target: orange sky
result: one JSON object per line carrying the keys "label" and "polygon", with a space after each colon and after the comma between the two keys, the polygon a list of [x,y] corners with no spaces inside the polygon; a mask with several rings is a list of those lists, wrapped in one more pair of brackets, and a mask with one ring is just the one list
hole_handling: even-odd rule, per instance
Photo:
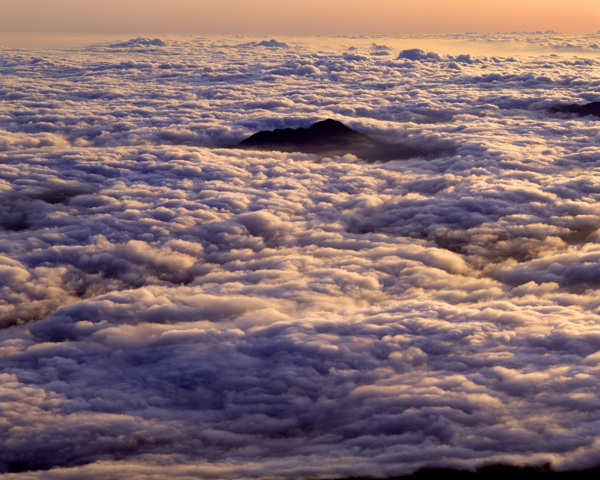
{"label": "orange sky", "polygon": [[65,33],[136,33],[260,34],[377,34],[477,32],[554,30],[566,33],[594,33],[600,30],[600,0],[318,0],[91,0],[0,0],[0,32]]}

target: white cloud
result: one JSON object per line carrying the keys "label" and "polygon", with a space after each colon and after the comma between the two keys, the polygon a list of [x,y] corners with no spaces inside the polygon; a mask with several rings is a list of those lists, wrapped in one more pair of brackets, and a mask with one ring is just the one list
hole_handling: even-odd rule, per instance
{"label": "white cloud", "polygon": [[441,59],[440,55],[435,52],[429,52],[416,48],[414,49],[409,49],[401,51],[397,59],[406,59],[414,61],[419,60],[425,60],[440,61]]}
{"label": "white cloud", "polygon": [[[588,101],[597,87],[597,60],[544,56],[429,55],[423,62],[370,53],[395,51],[392,39],[347,51],[289,41],[283,46],[185,39],[154,48],[115,49],[105,45],[66,51],[0,51],[8,107],[0,116],[0,363],[4,426],[10,427],[0,441],[1,472],[28,470],[27,478],[61,478],[108,475],[112,478],[229,478],[381,476],[401,475],[426,466],[472,468],[489,463],[534,464],[549,462],[558,469],[592,465],[598,392],[598,231],[597,124],[589,119],[559,118],[546,109],[560,101]],[[225,149],[256,130],[304,126],[329,116],[377,139],[411,145],[432,153],[426,158],[369,164],[353,156],[320,159],[312,155]]]}

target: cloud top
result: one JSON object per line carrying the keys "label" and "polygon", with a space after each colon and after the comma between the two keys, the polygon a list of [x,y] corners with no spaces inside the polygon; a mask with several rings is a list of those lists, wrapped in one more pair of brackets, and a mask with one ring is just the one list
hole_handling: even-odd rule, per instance
{"label": "cloud top", "polygon": [[[372,56],[374,39],[344,39],[340,48],[290,41],[287,48],[252,48],[226,40],[189,38],[132,50],[101,45],[66,51],[1,50],[2,95],[12,107],[0,115],[0,392],[5,432],[0,437],[0,472],[28,478],[300,478],[405,475],[424,467],[473,469],[487,464],[546,465],[562,470],[597,466],[598,328],[599,194],[597,120],[549,112],[555,104],[596,102],[598,60],[576,56],[499,56],[470,52],[432,55],[424,39],[419,52]],[[260,130],[297,129],[321,118],[334,118],[380,142],[405,145],[437,155],[370,163],[353,154],[334,155],[225,148]],[[394,52],[393,39],[375,39]]]}

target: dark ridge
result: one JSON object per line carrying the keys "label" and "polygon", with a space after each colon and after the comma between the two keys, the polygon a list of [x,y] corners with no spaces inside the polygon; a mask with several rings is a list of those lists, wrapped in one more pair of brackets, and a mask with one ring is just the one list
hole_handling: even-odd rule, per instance
{"label": "dark ridge", "polygon": [[588,116],[593,116],[600,117],[600,101],[581,105],[579,104],[568,104],[558,105],[549,109],[554,113],[569,113],[574,114],[581,117]]}
{"label": "dark ridge", "polygon": [[276,129],[272,131],[259,131],[231,148],[274,151],[312,153],[324,156],[341,156],[349,153],[368,161],[385,161],[410,158],[422,155],[422,153],[408,146],[397,144],[390,144],[378,141],[369,136],[358,132],[335,120],[327,119],[313,124],[309,128],[285,129]]}
{"label": "dark ridge", "polygon": [[427,480],[431,479],[436,480],[444,480],[448,479],[457,480],[548,480],[591,480],[599,478],[600,472],[600,468],[596,468],[584,470],[558,471],[552,470],[549,465],[545,465],[538,467],[523,467],[503,465],[490,465],[479,468],[475,471],[448,469],[447,468],[429,469],[423,469],[418,471],[411,475],[394,477],[390,477],[383,479],[376,477],[354,477],[336,480]]}

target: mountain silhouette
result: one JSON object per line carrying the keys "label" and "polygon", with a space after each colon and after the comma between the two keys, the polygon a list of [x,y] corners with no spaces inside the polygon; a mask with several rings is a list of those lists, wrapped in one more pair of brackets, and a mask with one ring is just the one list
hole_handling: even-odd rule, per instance
{"label": "mountain silhouette", "polygon": [[600,102],[593,102],[581,105],[579,104],[568,104],[558,105],[550,109],[551,112],[558,113],[571,113],[581,117],[590,115],[593,116],[600,117]]}
{"label": "mountain silhouette", "polygon": [[313,124],[308,128],[300,128],[294,129],[288,128],[257,132],[233,147],[234,148],[289,152],[297,152],[318,154],[322,156],[341,156],[349,153],[368,161],[386,161],[419,156],[423,153],[405,145],[380,142],[365,134],[360,133],[335,120],[327,119]]}

